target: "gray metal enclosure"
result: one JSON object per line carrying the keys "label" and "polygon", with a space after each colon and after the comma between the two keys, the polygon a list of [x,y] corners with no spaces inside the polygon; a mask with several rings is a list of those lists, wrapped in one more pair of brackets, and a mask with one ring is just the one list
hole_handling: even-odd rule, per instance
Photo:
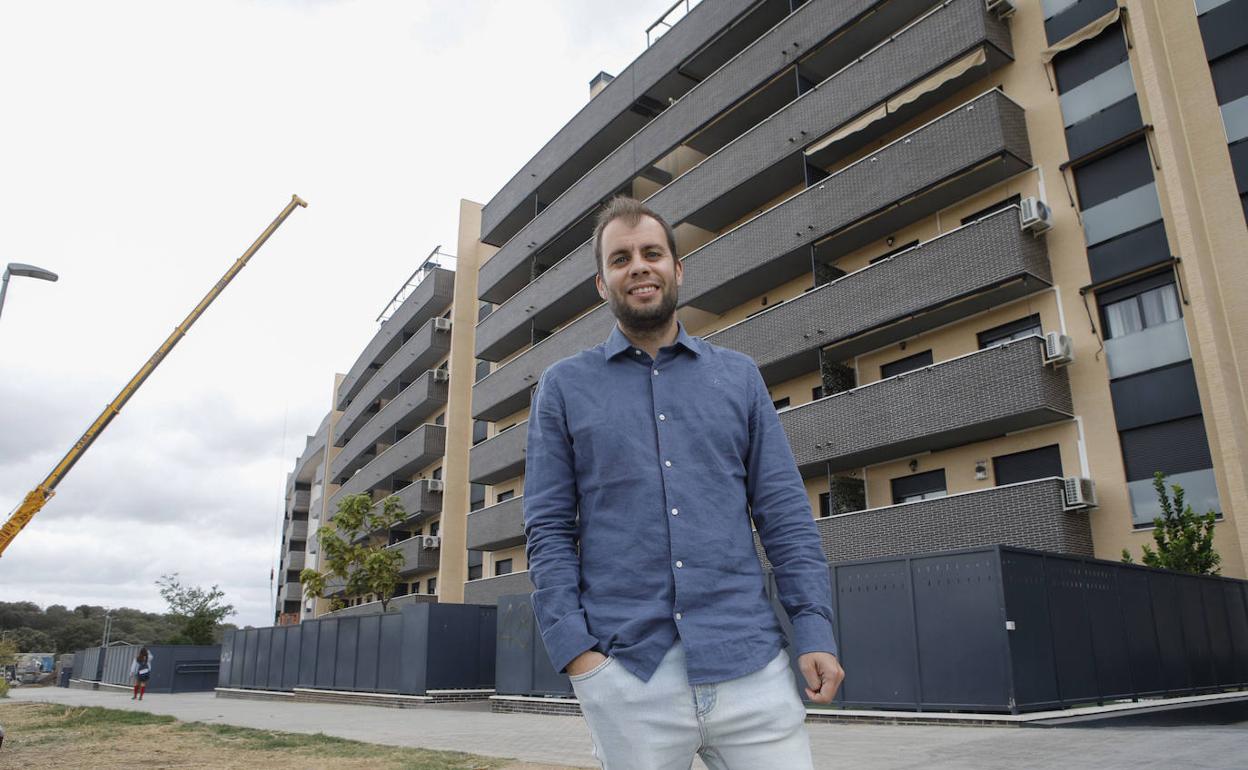
{"label": "gray metal enclosure", "polygon": [[[214,689],[217,678],[222,646],[166,645],[148,645],[148,649],[152,656],[152,671],[147,686],[147,692],[160,693],[207,691]],[[75,679],[125,686],[134,684],[130,672],[131,664],[137,657],[140,645],[119,645],[106,648],[94,647],[75,653]]]}
{"label": "gray metal enclosure", "polygon": [[421,695],[431,690],[486,689],[493,687],[497,608],[488,606],[443,604],[404,605],[399,612],[305,621],[295,625],[227,631],[221,654],[218,687],[289,691],[298,688]]}
{"label": "gray metal enclosure", "polygon": [[[836,702],[840,707],[1013,713],[1148,696],[1185,695],[1248,687],[1248,582],[1221,577],[1200,577],[1138,566],[1002,546],[838,563],[831,567],[836,636],[847,675]],[[552,670],[537,630],[528,596],[511,596],[499,601],[498,693],[521,695],[571,694],[567,677]],[[792,628],[775,595],[774,579],[768,578],[768,592],[788,638]]]}

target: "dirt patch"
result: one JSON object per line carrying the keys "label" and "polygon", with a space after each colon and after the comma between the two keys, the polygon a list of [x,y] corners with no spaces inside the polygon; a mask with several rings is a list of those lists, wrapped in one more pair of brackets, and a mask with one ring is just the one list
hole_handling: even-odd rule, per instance
{"label": "dirt patch", "polygon": [[171,717],[140,712],[27,703],[0,703],[0,723],[7,733],[0,751],[0,768],[99,769],[132,766],[150,768],[211,768],[280,770],[345,768],[349,770],[372,768],[411,770],[574,770],[566,767],[509,761],[459,753],[380,746],[322,735],[305,735],[199,723],[180,723]]}

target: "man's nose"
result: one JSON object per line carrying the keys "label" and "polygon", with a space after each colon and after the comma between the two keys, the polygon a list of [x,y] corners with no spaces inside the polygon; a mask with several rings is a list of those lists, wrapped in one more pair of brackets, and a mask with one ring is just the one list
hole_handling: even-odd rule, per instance
{"label": "man's nose", "polygon": [[635,255],[630,264],[630,275],[644,274],[650,272],[650,267],[646,260],[639,255]]}

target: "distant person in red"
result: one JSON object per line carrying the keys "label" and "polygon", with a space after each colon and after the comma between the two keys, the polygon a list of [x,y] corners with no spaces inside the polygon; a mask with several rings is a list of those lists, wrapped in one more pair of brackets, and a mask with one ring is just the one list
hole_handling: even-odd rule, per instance
{"label": "distant person in red", "polygon": [[132,699],[142,700],[151,672],[151,668],[154,658],[149,652],[146,647],[142,647],[132,663],[130,672],[134,682],[134,687]]}

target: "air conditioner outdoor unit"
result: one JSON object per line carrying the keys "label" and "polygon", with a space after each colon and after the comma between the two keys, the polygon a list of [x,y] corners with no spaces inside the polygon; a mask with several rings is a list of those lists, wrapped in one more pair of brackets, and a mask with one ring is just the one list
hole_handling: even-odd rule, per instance
{"label": "air conditioner outdoor unit", "polygon": [[1094,480],[1085,477],[1067,477],[1063,479],[1064,487],[1064,510],[1071,510],[1097,507]]}
{"label": "air conditioner outdoor unit", "polygon": [[449,373],[447,370],[439,369],[435,369],[433,372],[433,382],[449,382]]}
{"label": "air conditioner outdoor unit", "polygon": [[1045,346],[1044,363],[1062,366],[1069,364],[1073,361],[1073,345],[1070,337],[1056,332],[1049,332],[1044,335]]}
{"label": "air conditioner outdoor unit", "polygon": [[1002,19],[1007,18],[1013,15],[1016,9],[1014,0],[986,0],[986,7],[988,11],[993,13]]}
{"label": "air conditioner outdoor unit", "polygon": [[1026,197],[1021,200],[1020,207],[1020,223],[1022,228],[1034,235],[1038,235],[1050,229],[1052,225],[1051,209],[1045,203],[1034,197]]}
{"label": "air conditioner outdoor unit", "polygon": [[436,331],[451,331],[452,323],[450,319],[441,317],[436,317],[433,322],[433,329]]}
{"label": "air conditioner outdoor unit", "polygon": [[440,548],[440,536],[425,535],[421,537],[422,542],[421,543],[423,549],[428,550],[432,550]]}
{"label": "air conditioner outdoor unit", "polygon": [[437,479],[432,479],[427,481],[428,487],[428,491],[432,493],[440,493],[444,491],[444,481]]}

